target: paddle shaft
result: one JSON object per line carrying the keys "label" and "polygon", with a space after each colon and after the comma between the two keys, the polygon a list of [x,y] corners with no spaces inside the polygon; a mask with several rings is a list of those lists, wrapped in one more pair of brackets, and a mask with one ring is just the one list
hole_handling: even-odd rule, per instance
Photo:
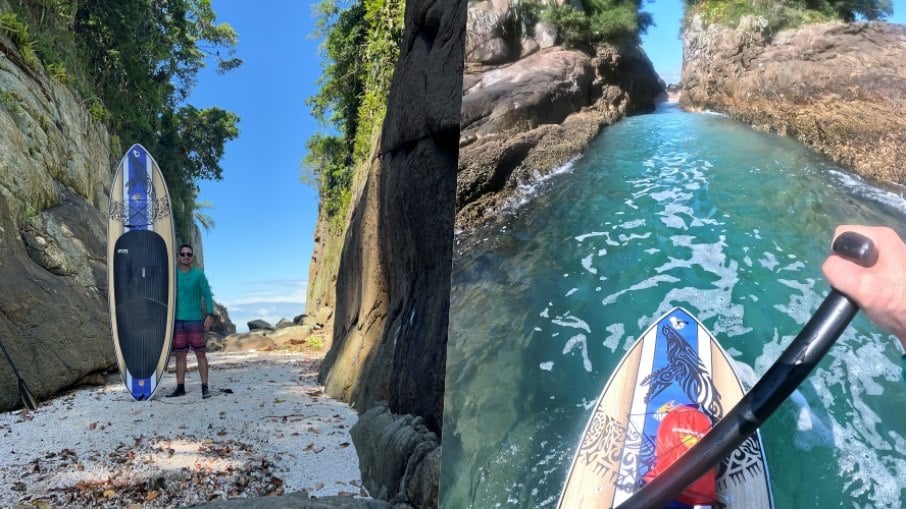
{"label": "paddle shaft", "polygon": [[[756,385],[695,445],[673,464],[621,504],[616,509],[637,509],[662,508],[687,487],[720,462],[756,431],[759,427],[796,389],[820,361],[853,319],[858,310],[856,302],[832,288],[830,293],[796,338]],[[873,265],[878,256],[871,240],[848,231],[837,238],[833,246],[834,252],[864,266]]]}
{"label": "paddle shaft", "polygon": [[36,410],[37,405],[33,397],[28,389],[13,360],[2,341],[0,341],[0,349],[11,367],[15,376],[17,379],[18,387],[22,401],[25,407],[31,410]]}
{"label": "paddle shaft", "polygon": [[14,374],[17,379],[21,380],[22,378],[17,368],[5,346],[0,339],[0,349],[8,362],[13,371]]}

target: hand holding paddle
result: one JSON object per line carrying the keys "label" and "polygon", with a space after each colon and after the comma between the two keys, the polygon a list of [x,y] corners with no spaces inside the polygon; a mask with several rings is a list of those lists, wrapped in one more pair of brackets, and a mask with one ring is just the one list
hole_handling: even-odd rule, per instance
{"label": "hand holding paddle", "polygon": [[[849,324],[859,309],[855,301],[833,287],[812,318],[781,356],[762,378],[724,418],[717,422],[711,430],[683,456],[661,474],[620,505],[618,509],[662,508],[679,493],[720,462],[758,429],[761,425],[803,381],[823,357]],[[872,240],[862,234],[846,231],[837,236],[833,244],[833,254],[851,261],[868,268],[887,258],[879,256]]]}
{"label": "hand holding paddle", "polygon": [[[906,245],[894,230],[884,227],[871,227],[846,225],[838,227],[835,236],[841,245],[839,249],[835,242],[834,253],[826,259],[822,267],[823,273],[831,285],[854,300],[860,308],[875,324],[897,336],[906,349]],[[846,237],[841,234],[847,231],[856,232],[872,239],[879,251],[876,261],[863,266],[854,265],[850,260],[852,256],[838,255],[836,251],[850,252],[852,248],[847,243]]]}

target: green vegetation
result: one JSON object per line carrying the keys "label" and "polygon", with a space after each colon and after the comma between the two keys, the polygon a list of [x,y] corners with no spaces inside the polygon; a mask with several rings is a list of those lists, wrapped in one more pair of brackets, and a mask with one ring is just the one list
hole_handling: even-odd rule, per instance
{"label": "green vegetation", "polygon": [[306,341],[306,345],[312,349],[319,350],[323,348],[325,344],[325,340],[322,335],[318,335],[312,334],[314,335],[309,336]]}
{"label": "green vegetation", "polygon": [[9,92],[4,90],[0,90],[0,108],[6,109],[9,112],[14,115],[21,115],[23,111],[20,104],[20,98]]}
{"label": "green vegetation", "polygon": [[306,143],[307,154],[302,162],[302,181],[318,188],[320,214],[329,221],[335,230],[340,229],[351,198],[352,176],[356,165],[367,160],[383,121],[392,73],[399,55],[399,45],[402,37],[404,2],[400,0],[361,0],[343,4],[341,0],[323,0],[314,7],[319,20],[314,37],[322,38],[323,73],[318,82],[321,90],[306,101],[315,117],[327,131],[314,134]]}
{"label": "green vegetation", "polygon": [[28,25],[20,20],[16,14],[11,12],[0,13],[0,31],[3,31],[16,45],[19,50],[26,65],[33,66],[38,62],[33,47],[34,43],[29,34]]}
{"label": "green vegetation", "polygon": [[893,13],[891,0],[711,0],[687,0],[687,19],[696,14],[700,15],[706,24],[720,24],[736,27],[743,16],[754,15],[762,18],[766,24],[763,31],[770,33],[789,28],[794,28],[809,23],[833,21],[849,22],[861,19],[870,20],[884,19]]}
{"label": "green vegetation", "polygon": [[[219,70],[224,73],[242,63],[233,57],[237,40],[234,30],[226,23],[217,24],[210,0],[119,0],[112,2],[97,0],[21,0],[12,3],[12,12],[0,12],[0,29],[16,44],[26,65],[36,67],[41,63],[51,77],[72,86],[85,102],[93,119],[107,124],[112,134],[114,152],[119,153],[133,143],[142,143],[154,156],[163,171],[168,184],[180,241],[190,238],[199,180],[206,179],[220,180],[223,173],[219,165],[225,142],[238,136],[238,116],[216,107],[199,110],[185,103],[200,69],[211,59],[216,59]],[[123,140],[127,146],[119,146],[118,140]]]}
{"label": "green vegetation", "polygon": [[640,34],[644,34],[653,23],[652,15],[641,10],[642,0],[583,0],[585,11],[581,12],[566,4],[560,8],[555,5],[548,5],[540,9],[540,19],[550,22],[555,27],[564,46],[569,47],[592,49],[603,43],[637,38]]}

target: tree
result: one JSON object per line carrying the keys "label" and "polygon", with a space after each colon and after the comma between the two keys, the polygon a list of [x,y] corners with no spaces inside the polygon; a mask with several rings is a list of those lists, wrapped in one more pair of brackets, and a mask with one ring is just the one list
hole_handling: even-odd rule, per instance
{"label": "tree", "polygon": [[302,181],[318,187],[321,213],[329,218],[342,216],[349,202],[352,176],[356,164],[369,155],[375,132],[382,126],[391,77],[398,57],[403,27],[403,2],[399,0],[362,0],[347,2],[340,0],[323,0],[313,8],[318,20],[314,36],[322,38],[323,72],[317,83],[320,87],[317,93],[306,101],[314,116],[325,129],[306,141],[307,153],[302,162]]}
{"label": "tree", "polygon": [[197,109],[184,103],[195,83],[197,74],[209,58],[216,60],[220,73],[241,65],[241,60],[234,57],[237,35],[229,24],[217,24],[210,0],[120,0],[113,2],[102,0],[81,0],[77,5],[72,23],[81,47],[88,74],[96,85],[98,95],[110,114],[113,131],[128,144],[138,140],[145,143],[155,156],[168,182],[178,233],[184,240],[189,238],[198,180],[219,180],[223,177],[220,162],[226,141],[238,136],[238,116],[219,108]]}
{"label": "tree", "polygon": [[884,19],[894,13],[891,0],[841,0],[831,2],[842,20],[849,22],[859,19],[874,20]]}

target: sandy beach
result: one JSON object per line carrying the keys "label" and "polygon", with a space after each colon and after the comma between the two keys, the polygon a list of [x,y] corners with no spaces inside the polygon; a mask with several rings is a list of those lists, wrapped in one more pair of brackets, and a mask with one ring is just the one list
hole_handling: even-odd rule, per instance
{"label": "sandy beach", "polygon": [[150,402],[135,402],[127,392],[116,373],[108,377],[104,386],[80,389],[40,404],[36,412],[21,410],[0,414],[0,507],[172,507],[213,500],[283,494],[305,490],[314,498],[334,495],[367,496],[360,479],[358,460],[348,431],[358,417],[347,405],[324,395],[316,379],[320,359],[301,353],[271,352],[210,352],[210,386],[214,396],[203,400],[193,357],[190,353],[185,397],[164,398],[175,386],[174,363]]}

